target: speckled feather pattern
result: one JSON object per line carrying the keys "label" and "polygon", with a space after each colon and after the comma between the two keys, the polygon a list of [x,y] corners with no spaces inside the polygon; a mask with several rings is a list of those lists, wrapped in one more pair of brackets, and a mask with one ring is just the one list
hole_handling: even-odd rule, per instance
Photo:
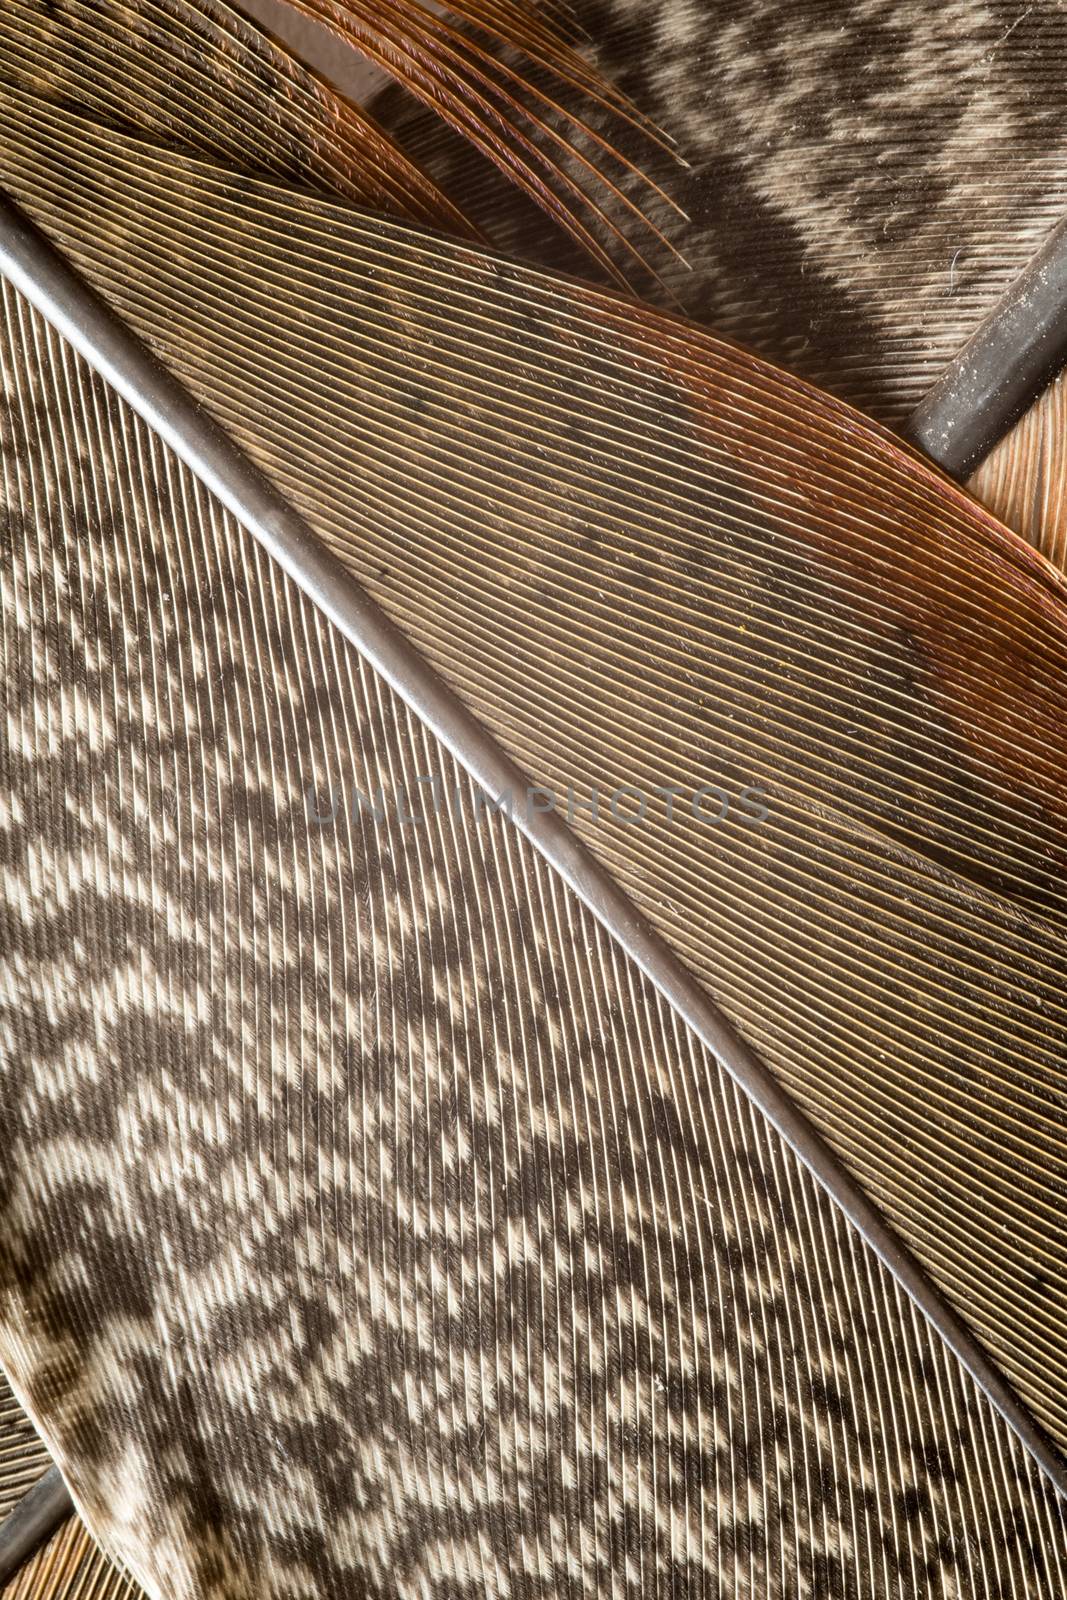
{"label": "speckled feather pattern", "polygon": [[[1063,1071],[1067,793],[1063,740],[1067,620],[1061,581],[1033,553],[864,419],[714,339],[631,306],[408,231],[181,160],[130,155],[121,139],[52,108],[8,97],[7,180],[93,281],[221,419],[539,782],[582,796],[573,822],[781,1075],[1058,1437],[1067,1429],[1061,1360],[1067,1337],[1060,1087]],[[621,825],[590,791],[675,783],[690,796],[701,784],[762,784],[772,800],[766,827],[705,828],[684,804],[669,824],[659,803],[644,828]]]}
{"label": "speckled feather pattern", "polygon": [[[153,1596],[270,1600],[367,1596],[1056,1596],[1062,1591],[1063,1509],[1001,1423],[810,1179],[503,819],[482,816],[449,760],[247,538],[10,292],[4,292],[2,621],[4,748],[2,1033],[8,1130],[0,1172],[3,1235],[0,1356],[29,1400],[92,1522]],[[368,794],[435,774],[462,802],[415,833],[388,806],[385,821],[311,825],[304,789],[342,775]]]}
{"label": "speckled feather pattern", "polygon": [[[155,1600],[301,1600],[302,1596],[1058,1597],[1064,1590],[1063,1510],[963,1374],[843,1222],[665,1008],[502,820],[479,819],[473,796],[438,747],[176,463],[11,293],[4,293],[0,1087],[11,1137],[0,1154],[0,1355],[73,1483],[92,1525]],[[814,659],[840,693],[859,669],[964,765],[909,813],[905,840],[866,779],[807,812],[785,791],[757,879],[848,856],[852,997],[888,969],[898,1012],[890,1065],[857,1047],[858,1118],[837,1123],[840,1073],[809,1048],[820,955],[765,987],[734,965],[684,874],[656,888],[639,851],[594,839],[803,1094],[825,1084],[845,1151],[1050,1423],[1063,1420],[1056,1241],[1060,793],[1046,807],[1035,773],[1060,780],[1046,710],[1063,597],[991,526],[925,484],[927,527],[966,526],[1007,584],[1005,629],[1048,625],[1008,767],[928,698],[930,666],[960,674],[954,652],[905,605],[893,629],[856,630],[870,603],[856,572],[817,550],[783,548],[769,566],[740,519],[678,559],[616,543],[616,473],[597,424],[573,417],[551,446],[586,464],[556,524],[556,482],[539,455],[515,461],[502,499],[483,467],[497,423],[478,383],[508,373],[508,398],[562,392],[584,359],[615,427],[653,407],[660,432],[718,460],[712,496],[715,525],[747,483],[744,429],[711,428],[688,355],[664,359],[586,295],[558,298],[544,279],[304,199],[308,191],[374,203],[328,92],[287,69],[278,138],[262,150],[239,109],[253,81],[265,106],[282,69],[263,45],[220,47],[220,0],[14,0],[0,39],[6,172],[539,774],[589,776],[556,762],[577,748],[586,672],[631,673],[611,616],[635,586],[659,609],[713,622],[788,616],[797,646],[768,697],[786,750],[798,727],[787,684]],[[668,286],[719,325],[887,415],[896,415],[1021,260],[1061,203],[1046,104],[1036,90],[1061,57],[1059,8],[588,8],[603,65],[682,139],[695,271]],[[182,57],[196,118],[178,127],[159,81],[145,99],[94,81],[62,42],[93,24],[118,63],[126,15],[167,34],[209,18],[214,44]],[[308,782],[396,793],[433,774],[460,799],[432,825],[308,820]],[[662,747],[667,701],[646,716],[650,660],[585,721],[584,759],[646,761]],[[561,263],[567,256],[445,142],[416,153],[479,215],[492,209],[501,243]],[[577,603],[568,551],[579,538],[586,602],[571,639],[586,659],[554,650],[556,682],[537,702],[538,656],[503,655],[502,617],[551,629]],[[863,966],[902,896],[951,1004],[937,997],[916,1052],[910,954]],[[932,1070],[954,1078],[951,1153],[924,1172],[935,1135],[884,1137]],[[190,225],[145,274],[128,196],[152,173]],[[685,761],[687,718],[723,708],[749,742],[745,696],[706,698],[695,657],[677,662],[669,716]],[[878,433],[798,388],[847,456],[861,434],[884,476],[893,452]],[[365,367],[353,307],[386,308],[403,362]],[[306,362],[321,284],[340,294],[328,383]],[[463,399],[437,320],[480,304],[489,317],[468,334]],[[882,763],[882,780],[904,769],[863,693],[847,703]],[[433,564],[406,524],[405,496],[432,508]],[[339,406],[374,495],[340,466]],[[945,1055],[963,1008],[978,1002],[987,1030]],[[761,640],[729,632],[727,654],[762,675]],[[220,278],[212,246],[236,210],[246,220]],[[479,601],[456,577],[486,526]],[[812,642],[829,615],[849,645],[841,662]],[[417,454],[383,473],[382,442],[402,435]],[[1037,1040],[1040,1083],[1014,1061],[1014,1039]],[[264,281],[278,286],[274,315],[257,323]],[[447,456],[465,507],[433,475]]]}

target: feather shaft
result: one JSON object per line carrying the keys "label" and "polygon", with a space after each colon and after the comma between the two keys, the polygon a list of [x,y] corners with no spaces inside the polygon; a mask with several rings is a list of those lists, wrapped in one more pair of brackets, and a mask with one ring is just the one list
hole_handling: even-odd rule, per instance
{"label": "feather shaft", "polygon": [[57,1466],[52,1466],[15,1507],[0,1526],[0,1587],[4,1586],[34,1552],[76,1510]]}
{"label": "feather shaft", "polygon": [[[0,207],[0,271],[115,389],[240,521],[436,735],[484,790],[496,796],[525,783],[524,773],[404,635],[239,449],[21,214],[6,201]],[[613,879],[554,810],[516,816],[517,825],[726,1068],[828,1192],[985,1393],[1061,1494],[1067,1495],[1067,1469],[1056,1450],[962,1322],[808,1120]]]}

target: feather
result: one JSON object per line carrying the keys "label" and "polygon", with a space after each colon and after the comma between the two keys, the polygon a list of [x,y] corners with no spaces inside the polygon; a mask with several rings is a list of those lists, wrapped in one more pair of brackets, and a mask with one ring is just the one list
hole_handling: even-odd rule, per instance
{"label": "feather", "polygon": [[[862,1592],[922,1597],[938,1586],[992,1598],[1005,1583],[1047,1600],[1063,1587],[1063,1502],[876,1258],[692,1033],[502,816],[478,816],[472,789],[413,838],[394,800],[431,778],[446,795],[465,788],[460,770],[366,663],[117,397],[5,287],[5,477],[13,532],[2,618],[16,735],[6,770],[29,800],[23,874],[45,840],[56,888],[34,910],[35,961],[8,1015],[27,1043],[6,1072],[10,1143],[5,1162],[24,1198],[5,1208],[2,1349],[93,1525],[154,1597],[416,1594],[441,1583],[491,1594]],[[340,828],[312,828],[301,790],[344,769],[368,796],[390,792],[381,820],[345,807]],[[5,904],[5,950],[26,951],[26,902],[19,873]],[[47,997],[55,1029],[35,1029],[33,996]],[[70,698],[91,712],[79,738]]]}
{"label": "feather", "polygon": [[[235,181],[212,148],[196,158],[72,108],[15,72],[4,110],[4,180],[366,583],[508,748],[541,781],[564,793],[574,784],[578,832],[758,1044],[1052,1428],[1060,1424],[1054,1376],[1044,1355],[1063,1331],[1026,1281],[1036,1233],[1051,1242],[1062,1225],[1053,1205],[1057,1149],[1033,1152],[1022,1120],[1052,1101],[1062,1069],[1062,585],[1035,557],[876,428],[803,385],[683,324],[245,173]],[[887,1473],[887,1441],[870,1411],[885,1332],[849,1347],[856,1363],[826,1504],[800,1506],[814,1439],[841,1405],[838,1372],[831,1404],[802,1389],[782,1406],[776,1374],[809,1362],[826,1329],[801,1333],[781,1305],[783,1277],[773,1271],[737,1313],[737,1356],[706,1394],[691,1300],[667,1367],[635,1370],[635,1393],[608,1386],[623,1422],[619,1501],[596,1486],[596,1409],[583,1413],[581,1470],[593,1473],[573,1521],[540,1520],[560,1500],[562,1458],[551,1443],[569,1413],[545,1406],[525,1435],[537,1439],[527,1481],[503,1446],[499,1411],[464,1379],[451,1400],[458,1417],[481,1416],[501,1451],[477,1555],[457,1556],[456,1525],[436,1509],[470,1499],[462,1474],[480,1468],[431,1442],[419,1490],[398,1507],[407,1457],[399,1456],[344,1495],[313,1463],[307,1491],[250,1517],[248,1470],[268,1475],[277,1468],[242,1434],[243,1461],[221,1447],[233,1396],[203,1382],[188,1407],[184,1391],[153,1373],[144,1381],[135,1445],[127,1423],[117,1431],[138,1467],[132,1488],[115,1473],[117,1396],[107,1393],[107,1372],[152,1344],[73,1314],[65,1269],[46,1265],[70,1235],[58,1169],[42,1175],[39,1201],[55,1209],[52,1231],[24,1215],[18,1220],[22,1279],[79,1342],[105,1351],[79,1401],[95,1444],[73,1449],[48,1372],[55,1351],[23,1334],[4,1359],[18,1369],[61,1453],[66,1452],[96,1524],[151,1587],[163,1562],[179,1593],[289,1593],[294,1550],[311,1550],[316,1593],[344,1592],[344,1560],[373,1587],[387,1571],[414,1587],[430,1580],[390,1540],[421,1548],[448,1537],[439,1570],[455,1576],[473,1561],[483,1587],[539,1582],[526,1548],[580,1565],[591,1518],[595,1587],[621,1575],[635,1537],[643,1554],[635,1592],[657,1592],[684,1527],[694,1593],[732,1566],[732,1589],[780,1575],[851,1593],[866,1569],[855,1553],[892,1524],[881,1591],[927,1593],[922,1584],[950,1572],[982,1594],[1000,1582],[995,1541],[979,1540],[965,1495],[945,1483],[991,1486],[1034,1550],[1034,1592],[1053,1595],[1062,1530],[1056,1506],[943,1353],[932,1379],[930,1332],[909,1315],[888,1279],[858,1271],[855,1241],[825,1221],[806,1235],[793,1197],[776,1260],[804,1260],[799,1306],[828,1308],[811,1275],[831,1274],[832,1302],[873,1281],[894,1353],[879,1416],[914,1405],[915,1429]],[[16,301],[9,302],[10,383],[22,397],[8,429],[16,440],[9,479],[20,526],[46,528],[66,504],[84,550],[95,529],[83,463],[101,464],[110,516],[127,542],[151,532],[152,565],[177,570],[220,515]],[[537,910],[565,891],[541,878],[531,909],[517,908],[504,943],[497,923],[476,978],[460,960],[461,992],[509,997],[507,1059],[523,1061],[522,1095],[532,1095],[528,1064],[551,1030],[632,1011],[635,976],[615,999],[605,959],[532,1017],[515,991],[514,951],[522,962],[575,959]],[[603,775],[654,791],[667,756],[691,787],[757,764],[776,807],[765,831],[711,836],[692,824],[640,832],[593,813],[588,787]],[[678,1300],[680,1237],[695,1227],[709,1256],[754,1204],[766,1240],[766,1194],[797,1196],[744,1139],[739,1170],[715,1179],[726,1186],[705,1233],[690,1172],[669,1188],[653,1254],[662,1268],[664,1226],[672,1267],[656,1292],[647,1273],[632,1280],[654,1331]],[[434,912],[458,915],[454,898],[427,900],[428,885],[463,884],[464,917],[500,902],[499,874],[482,850],[469,875],[418,848],[395,936],[406,929],[419,972],[448,970],[432,957]],[[646,1063],[677,1047],[661,999],[641,1002],[651,1030],[621,1149],[631,1148],[647,1116],[682,1118],[683,1145],[690,1162],[702,1139],[683,1132],[693,1104],[724,1092],[720,1064],[708,1057],[668,1073],[685,1087],[661,1107]],[[97,1104],[98,1127],[128,1115],[129,1095],[173,1096],[179,1115],[225,1117],[241,1091],[202,1100],[203,1051],[181,1049],[160,1033],[162,1076],[145,1089],[125,1077]],[[598,1370],[629,1371],[615,1280],[641,1237],[639,1216],[599,1246],[598,1270],[615,1282],[588,1365],[556,1361],[552,1383],[596,1389]],[[682,1386],[681,1502],[644,1483],[625,1428],[652,1417],[653,1462],[674,1457],[658,1429],[652,1373]],[[278,876],[282,962],[312,968],[315,959],[285,935],[311,913],[311,927],[342,927],[328,889],[285,908],[290,877],[304,888],[313,855]],[[1015,1148],[1041,1186],[1029,1230],[1006,1244],[993,1231],[1005,1216],[1020,1219],[1022,1185],[991,1148],[988,1102],[1008,1121],[1001,1148]],[[314,1384],[339,1382],[351,1400],[353,1373],[334,1340],[321,1368],[313,1363],[295,1413],[310,1438],[338,1421]],[[334,1038],[308,1041],[316,1082],[329,1084],[330,1119],[365,1122],[377,1103],[338,1081]],[[300,655],[290,623],[279,654],[277,622],[255,621],[269,579],[245,555],[250,612],[240,630],[267,662]],[[188,1473],[162,1478],[167,1437],[180,1437],[189,1461],[198,1428],[226,1514],[209,1515]],[[367,1194],[367,1172],[338,1193],[299,1164],[278,1180],[313,1211],[284,1215],[301,1235],[318,1208]],[[132,568],[116,576],[104,554],[104,592],[163,637],[163,588],[147,591]],[[276,787],[270,674],[260,665],[245,763],[268,741],[253,795]],[[705,1472],[687,1466],[684,1429],[725,1442],[714,1535],[703,1525]],[[388,741],[417,736],[361,667],[365,716],[344,747],[366,752],[373,706]],[[333,1005],[398,978],[380,948],[372,972],[327,969]],[[549,1102],[515,1115],[520,1155],[536,1148],[535,1130],[548,1126],[550,1147],[563,1152],[568,1132]],[[260,1091],[265,1119],[253,1130],[257,1156],[287,1140],[290,1093]],[[773,1511],[744,1519],[757,1483],[768,1494],[772,1441],[796,1418]],[[285,1254],[284,1284],[306,1317],[320,1304],[330,1273],[309,1291],[302,1260]],[[612,1144],[588,1150],[598,1235],[613,1164],[624,1159]],[[333,1523],[365,1493],[381,1494],[384,1480],[394,1509],[371,1516],[361,1535]],[[414,850],[401,837],[360,887],[374,899]],[[198,1231],[214,1294],[226,1283],[217,1217]],[[597,1044],[594,1104],[602,1104],[620,1069],[617,1042]],[[403,1349],[394,1363],[369,1312],[364,1342],[402,1389],[410,1381]],[[152,954],[188,998],[194,961],[167,957],[163,931],[153,934]],[[949,1105],[933,1074],[944,1073],[957,1098],[945,1138],[922,1126],[929,1104]],[[138,975],[133,1011],[158,1029],[160,979]],[[514,1243],[486,1217],[477,1261],[510,1261]],[[253,1015],[267,1017],[280,978],[252,962]],[[106,727],[133,727],[135,748],[153,749],[128,690]],[[434,1013],[436,1037],[491,1027],[485,1014]],[[560,1307],[558,1258],[534,1250],[535,1296],[551,1286]],[[325,975],[295,972],[292,1016],[300,1022]],[[161,882],[182,866],[150,843],[140,881]],[[404,1071],[415,1085],[440,1060],[408,1039]],[[954,1530],[916,1567],[911,1523],[917,1515],[924,1549],[936,1526]],[[198,636],[175,701],[188,707],[191,664],[224,644]],[[255,1350],[257,1303],[225,1303]],[[247,881],[239,833],[218,840],[237,882]],[[17,420],[42,406],[58,457]],[[115,1211],[104,1190],[97,1255],[114,1248]],[[357,1453],[382,1437],[372,1410],[360,1412],[362,1432],[347,1435]],[[182,881],[173,907],[210,906],[210,890]],[[732,1414],[777,1420],[756,1447]],[[168,1238],[173,1193],[153,1212],[152,1238]],[[466,1054],[467,1070],[500,1073],[494,1050]],[[394,1281],[402,1301],[410,1262],[401,1230]],[[706,1315],[724,1265],[700,1268]],[[198,1359],[218,1359],[219,1327],[203,1329]],[[137,1184],[143,1151],[124,1151],[123,1183]],[[403,1135],[386,1128],[387,1170],[395,1172]],[[114,1506],[133,1494],[131,1528],[115,1528]],[[562,1059],[586,1061],[590,1040],[574,1036]],[[531,1485],[543,1496],[527,1527],[520,1514]],[[378,767],[414,773],[413,758],[378,757]],[[792,1157],[763,1129],[765,1147],[791,1172]],[[713,733],[732,742],[723,752],[688,744]],[[508,1297],[493,1278],[494,1316],[510,1316]],[[45,595],[32,562],[24,578],[38,605]],[[888,1102],[870,1065],[877,1058],[895,1093]],[[252,1060],[250,1082],[263,1083],[271,1054]],[[292,1347],[272,1336],[269,1359],[283,1363]],[[906,1149],[886,1144],[886,1124],[901,1126]],[[347,1257],[338,1257],[337,1282],[356,1284]],[[430,1203],[414,1178],[409,1215]],[[878,1479],[874,1513],[857,1486]],[[977,1201],[965,1181],[980,1170],[986,1189]],[[1038,1066],[1012,1058],[1021,1036]],[[415,1102],[404,1101],[401,1128],[414,1127]],[[389,1050],[401,1052],[405,1032],[385,1032]],[[607,1518],[607,1554],[600,1554],[597,1519]],[[1010,1317],[1039,1335],[1028,1349]],[[88,1481],[83,1466],[95,1454],[103,1475]],[[443,951],[471,946],[459,927]],[[352,440],[358,443],[359,484],[351,482]],[[122,949],[105,922],[100,948]],[[516,1555],[508,1516],[525,1528]],[[962,1021],[982,1014],[985,1040]],[[492,1150],[494,1117],[478,1126]],[[737,928],[745,930],[745,961],[738,961]]]}
{"label": "feather", "polygon": [[26,1491],[48,1469],[48,1453],[23,1413],[4,1378],[0,1374],[0,1525]]}
{"label": "feather", "polygon": [[1042,552],[1060,572],[1067,572],[1067,381],[1060,377],[1019,421],[1011,432],[970,479],[969,487],[974,496]]}
{"label": "feather", "polygon": [[[1054,1429],[1064,1427],[1057,1368],[1044,1359],[1067,1326],[1053,1265],[1060,1250],[1062,1169],[1055,1106],[1062,1070],[1063,586],[1040,559],[869,425],[701,333],[358,219],[171,159],[129,161],[111,135],[11,99],[6,179],[95,282],[213,410],[538,781],[578,799],[575,826],[810,1111]],[[714,829],[692,814],[642,830],[590,812],[591,790],[630,786],[647,795],[672,782],[689,796],[704,785],[766,788],[773,812],[765,827]],[[780,426],[774,463],[766,452],[773,418]]]}
{"label": "feather", "polygon": [[[440,189],[367,114],[343,99],[222,0],[60,0],[59,6],[12,0],[8,41],[0,67],[16,85],[48,81],[53,95],[91,105],[109,124],[216,156],[239,169],[302,181],[380,209],[472,236],[472,225]],[[523,59],[533,53],[529,105],[518,97],[519,71],[417,4],[368,4],[349,8],[317,3],[312,9],[393,75],[492,162],[576,241],[591,262],[622,283],[626,267],[647,280],[660,247],[670,253],[670,241],[622,186],[623,177],[669,205],[661,187],[611,138],[632,126],[651,148],[653,135],[633,109],[577,57],[546,18],[521,24],[519,7],[488,8],[483,24]],[[588,127],[577,110],[569,110],[540,79],[559,80],[565,99],[589,97],[604,115],[605,132]],[[112,72],[100,75],[103,59],[111,59]],[[169,87],[165,99],[156,93],[161,80]]]}
{"label": "feather", "polygon": [[0,1525],[0,1581],[4,1586],[51,1536],[57,1526],[72,1515],[73,1506],[63,1478],[58,1469],[53,1466],[36,1479]]}
{"label": "feather", "polygon": [[[1067,212],[1067,170],[1060,156],[1058,103],[1067,49],[1067,13],[1062,6],[1006,0],[964,0],[945,9],[922,0],[894,0],[892,7],[807,0],[582,0],[580,7],[601,71],[673,135],[689,166],[670,186],[691,220],[676,236],[687,265],[662,264],[668,290],[695,318],[887,422],[900,424]],[[429,126],[411,146],[463,205],[479,204],[483,175],[443,149]],[[553,239],[534,222],[509,236],[509,250],[534,264],[557,265]],[[375,115],[408,142],[412,121],[400,94],[375,99]],[[506,210],[507,198],[498,188],[494,204]]]}
{"label": "feather", "polygon": [[131,1578],[117,1569],[102,1552],[82,1525],[71,1519],[44,1550],[39,1552],[3,1592],[6,1600],[83,1600],[136,1600],[141,1592]]}
{"label": "feather", "polygon": [[[233,170],[277,177],[406,217],[472,234],[469,226],[441,192],[362,111],[341,99],[241,16],[215,0],[129,6],[118,0],[93,5],[67,0],[59,8],[13,2],[3,43],[2,72],[16,83],[46,83],[55,98],[85,106],[110,125],[131,130],[149,142],[165,142],[214,157]],[[166,63],[167,96],[159,97],[159,69],[153,70],[153,52]],[[101,73],[102,60],[110,58],[115,71]]]}

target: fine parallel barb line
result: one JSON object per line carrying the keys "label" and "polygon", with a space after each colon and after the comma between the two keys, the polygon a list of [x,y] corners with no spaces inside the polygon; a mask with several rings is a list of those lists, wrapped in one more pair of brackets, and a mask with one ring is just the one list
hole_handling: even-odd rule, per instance
{"label": "fine parallel barb line", "polygon": [[[441,741],[486,793],[497,796],[524,783],[524,773],[396,626],[236,446],[14,207],[4,204],[0,261],[4,275],[140,416],[245,527]],[[834,1199],[961,1362],[1061,1493],[1067,1494],[1067,1472],[1060,1457],[964,1325],[755,1052],[745,1043],[610,875],[555,811],[534,812],[515,819],[518,826],[740,1085]]]}

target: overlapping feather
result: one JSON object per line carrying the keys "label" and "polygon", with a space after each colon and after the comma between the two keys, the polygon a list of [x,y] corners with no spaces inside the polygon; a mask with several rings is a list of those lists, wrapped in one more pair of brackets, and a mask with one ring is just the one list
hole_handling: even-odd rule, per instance
{"label": "overlapping feather", "polygon": [[[1052,1486],[830,1200],[635,967],[503,817],[486,815],[454,762],[278,568],[23,301],[3,290],[4,481],[9,538],[1,598],[8,781],[20,801],[4,832],[2,1025],[17,1047],[7,1062],[0,1351],[98,1533],[156,1600],[391,1600],[449,1591],[534,1598],[781,1595],[1056,1600],[1065,1579],[1064,1507]],[[387,796],[380,819],[344,804],[332,827],[313,822],[304,791],[325,794],[340,773],[344,790]],[[416,827],[406,820],[420,786],[453,798]]]}
{"label": "overlapping feather", "polygon": [[1010,432],[972,478],[968,488],[984,504],[1043,553],[1056,568],[1067,574],[1067,379],[1061,376]]}
{"label": "overlapping feather", "polygon": [[[254,30],[233,22],[184,56],[175,43],[208,23],[221,29],[222,7],[96,4],[92,13],[19,1],[0,37],[6,78],[4,181],[288,492],[540,780],[578,797],[577,824],[805,1101],[1045,1419],[1062,1437],[1062,1126],[1063,592],[1050,571],[880,434],[837,405],[684,326],[272,185],[280,179],[428,221],[425,183],[340,110],[328,92],[271,54],[269,92],[295,83],[302,97],[289,140],[265,162],[244,105]],[[453,106],[484,90],[476,136],[551,211],[580,205],[573,189],[545,191],[525,163],[542,90],[514,102],[512,67],[482,52],[488,34],[625,117],[630,109],[590,80],[557,31],[509,6],[457,8],[473,36],[411,7],[391,8],[375,58]],[[693,825],[637,831],[590,812],[590,788],[746,782],[766,787],[772,810],[765,832],[711,834]],[[120,106],[100,70],[104,51],[128,51],[119,20],[153,21],[144,93]],[[378,8],[318,6],[367,49]],[[568,209],[565,224],[608,267],[597,237]],[[845,1563],[841,1592],[884,1592]],[[383,161],[403,203],[361,175]],[[169,90],[177,72],[191,86],[179,120]],[[322,108],[321,138],[302,136],[309,104]]]}

